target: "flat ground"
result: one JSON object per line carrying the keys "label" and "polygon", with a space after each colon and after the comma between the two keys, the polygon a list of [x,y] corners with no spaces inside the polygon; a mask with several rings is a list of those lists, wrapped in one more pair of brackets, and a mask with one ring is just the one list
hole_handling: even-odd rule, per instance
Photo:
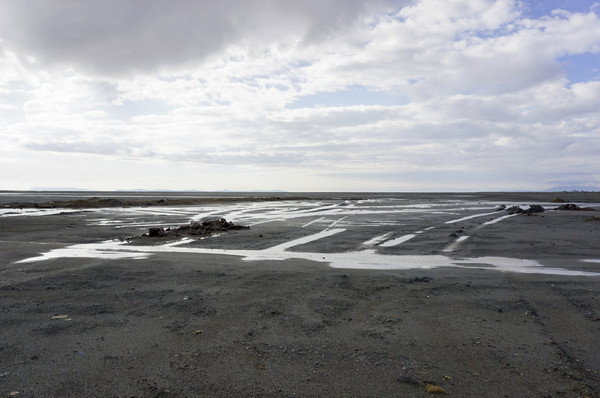
{"label": "flat ground", "polygon": [[[549,210],[556,194],[369,195],[363,200],[344,200],[342,195],[306,200],[243,202],[103,209],[68,209],[68,213],[0,214],[0,396],[28,397],[193,397],[197,396],[258,397],[427,397],[426,384],[442,387],[450,397],[600,397],[600,275],[600,211],[555,211],[498,219],[507,214],[497,206],[541,204]],[[200,218],[222,217],[252,228],[170,246],[187,250],[164,249],[182,237],[132,239],[124,247],[92,250],[89,245],[107,240],[140,236],[152,225],[175,226]],[[598,194],[558,194],[565,199],[600,210]],[[340,253],[353,254],[342,269],[329,266]],[[442,258],[447,266],[431,268],[433,260]],[[393,269],[372,269],[382,265],[404,264]],[[317,239],[317,234],[336,229],[337,233]],[[18,262],[46,254],[44,261]],[[521,260],[532,260],[537,266],[519,266]],[[131,247],[142,247],[132,259]],[[360,257],[366,250],[374,256]]]}

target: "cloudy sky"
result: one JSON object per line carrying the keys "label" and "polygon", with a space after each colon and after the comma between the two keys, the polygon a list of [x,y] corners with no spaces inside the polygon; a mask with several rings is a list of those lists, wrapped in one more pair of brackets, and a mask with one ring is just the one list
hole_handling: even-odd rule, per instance
{"label": "cloudy sky", "polygon": [[586,187],[600,189],[600,4],[587,0],[199,0],[0,0],[0,189],[60,188],[121,189],[344,191],[437,191],[542,190],[558,187]]}

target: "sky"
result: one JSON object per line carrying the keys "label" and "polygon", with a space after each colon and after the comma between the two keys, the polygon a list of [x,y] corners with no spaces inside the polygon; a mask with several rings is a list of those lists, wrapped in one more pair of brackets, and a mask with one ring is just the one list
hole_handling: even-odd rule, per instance
{"label": "sky", "polygon": [[98,190],[140,189],[161,190],[411,191],[529,191],[559,189],[600,189],[600,3],[588,0],[233,0],[204,0],[0,0],[0,190],[71,188]]}

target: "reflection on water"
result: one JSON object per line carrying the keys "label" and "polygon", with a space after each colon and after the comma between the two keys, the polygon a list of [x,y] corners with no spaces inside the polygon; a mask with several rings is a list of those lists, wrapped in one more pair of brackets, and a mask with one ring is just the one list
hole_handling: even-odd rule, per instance
{"label": "reflection on water", "polygon": [[119,241],[108,241],[90,244],[79,244],[52,250],[41,255],[20,261],[21,263],[34,262],[60,258],[92,257],[111,260],[120,259],[144,259],[156,253],[182,253],[200,255],[223,255],[240,257],[246,261],[282,261],[290,259],[300,259],[325,263],[334,268],[384,270],[430,269],[441,267],[448,267],[478,269],[492,269],[497,271],[536,274],[575,276],[600,276],[600,273],[545,267],[539,261],[501,257],[483,257],[454,259],[444,255],[383,255],[372,249],[340,253],[293,252],[286,250],[312,241],[326,238],[344,231],[344,229],[333,229],[324,231],[262,250],[238,250],[183,247],[192,240],[188,238],[160,245],[134,245]]}
{"label": "reflection on water", "polygon": [[[158,226],[174,226],[194,220],[222,217],[239,224],[253,226],[284,221],[288,222],[286,227],[305,232],[305,236],[263,249],[243,250],[228,248],[207,248],[189,247],[190,238],[159,245],[136,245],[121,241],[108,241],[86,244],[78,244],[52,250],[19,262],[30,263],[58,258],[142,259],[158,253],[184,253],[196,255],[221,255],[241,257],[245,261],[300,259],[324,263],[336,268],[373,269],[381,270],[424,269],[443,267],[489,269],[506,272],[580,276],[600,276],[600,273],[545,267],[539,261],[502,257],[455,258],[451,257],[472,235],[485,228],[515,217],[497,209],[499,205],[511,206],[516,203],[458,200],[415,201],[379,198],[366,200],[298,200],[267,202],[248,202],[194,206],[175,206],[85,209],[89,226],[102,226],[118,230],[122,228]],[[469,224],[468,235],[461,229],[447,242],[448,232],[443,232],[445,245],[436,249],[443,254],[411,255],[399,255],[397,251],[419,239],[421,245],[429,245],[429,235],[443,228],[458,228]],[[316,242],[326,244],[335,239],[343,239],[363,239],[347,246],[355,249],[332,253],[320,253],[317,249],[301,251],[300,246]],[[83,211],[75,209],[1,209],[0,216],[34,216]],[[431,249],[422,249],[420,253],[432,253]],[[584,260],[591,263],[599,260]],[[348,232],[340,238],[342,232]]]}

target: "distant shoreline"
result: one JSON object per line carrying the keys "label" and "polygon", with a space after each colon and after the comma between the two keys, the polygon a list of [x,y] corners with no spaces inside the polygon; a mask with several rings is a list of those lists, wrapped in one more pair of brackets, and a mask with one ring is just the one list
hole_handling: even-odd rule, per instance
{"label": "distant shoreline", "polygon": [[150,191],[142,193],[137,191],[128,192],[122,191],[83,191],[73,192],[59,191],[55,192],[49,191],[0,191],[0,206],[7,208],[91,208],[147,206],[184,206],[222,203],[268,201],[299,200],[369,200],[392,199],[412,201],[451,200],[487,200],[521,202],[525,204],[538,203],[548,203],[558,198],[567,202],[590,203],[600,203],[600,192],[402,192],[239,192],[159,192]]}
{"label": "distant shoreline", "polygon": [[38,202],[11,202],[4,205],[5,208],[38,208],[42,209],[55,208],[79,208],[77,209],[94,208],[126,207],[143,206],[181,206],[198,205],[220,203],[243,202],[270,201],[293,200],[310,200],[316,198],[296,197],[283,198],[275,196],[263,197],[226,197],[184,198],[172,198],[166,197],[159,199],[144,197],[146,198],[126,198],[116,196],[109,198],[93,197],[85,199],[66,200]]}

